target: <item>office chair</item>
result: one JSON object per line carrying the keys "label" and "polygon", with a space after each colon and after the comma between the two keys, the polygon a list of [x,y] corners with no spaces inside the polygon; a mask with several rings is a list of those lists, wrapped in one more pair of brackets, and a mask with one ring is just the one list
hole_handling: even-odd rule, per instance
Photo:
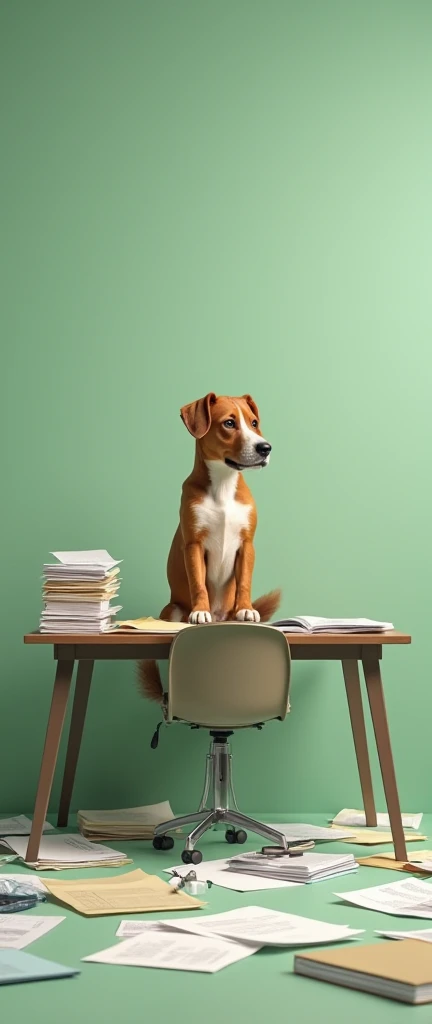
{"label": "office chair", "polygon": [[269,626],[243,623],[219,623],[182,630],[173,641],[169,662],[169,681],[165,717],[167,723],[179,722],[188,723],[191,727],[209,729],[211,738],[210,750],[207,756],[204,789],[199,807],[196,812],[156,825],[153,843],[155,849],[172,849],[175,840],[166,833],[196,822],[196,827],[188,834],[182,856],[183,863],[199,864],[203,854],[194,847],[203,834],[217,823],[229,825],[224,836],[229,844],[244,843],[247,838],[246,827],[286,850],[288,844],[282,833],[241,813],[236,802],[232,779],[232,757],[228,740],[235,730],[253,727],[261,729],[264,723],[273,719],[284,720],[289,709],[290,653],[284,634]]}

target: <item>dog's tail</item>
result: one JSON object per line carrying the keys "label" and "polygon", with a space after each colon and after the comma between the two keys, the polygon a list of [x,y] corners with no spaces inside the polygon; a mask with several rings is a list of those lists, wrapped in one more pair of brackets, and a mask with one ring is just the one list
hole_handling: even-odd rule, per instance
{"label": "dog's tail", "polygon": [[137,667],[138,671],[138,683],[139,689],[143,696],[161,705],[163,702],[163,696],[164,694],[162,682],[157,662],[153,660],[144,660],[139,662]]}
{"label": "dog's tail", "polygon": [[264,622],[268,622],[274,615],[280,603],[282,594],[280,589],[271,592],[253,601],[253,608],[259,612],[261,621]]}

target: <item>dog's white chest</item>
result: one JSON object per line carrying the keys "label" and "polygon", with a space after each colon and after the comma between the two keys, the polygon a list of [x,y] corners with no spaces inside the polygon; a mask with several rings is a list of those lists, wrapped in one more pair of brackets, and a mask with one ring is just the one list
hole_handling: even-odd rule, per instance
{"label": "dog's white chest", "polygon": [[207,577],[215,590],[216,602],[220,595],[220,590],[233,574],[236,555],[242,541],[242,533],[249,525],[250,506],[235,500],[235,493],[238,475],[231,472],[229,476],[216,481],[212,478],[212,485],[205,498],[194,507],[197,529],[206,531],[203,542],[207,556]]}

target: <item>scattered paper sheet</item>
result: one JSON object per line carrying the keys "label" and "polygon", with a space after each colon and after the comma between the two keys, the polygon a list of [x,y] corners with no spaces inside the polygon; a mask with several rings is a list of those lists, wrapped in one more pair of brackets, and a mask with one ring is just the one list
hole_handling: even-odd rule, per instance
{"label": "scattered paper sheet", "polygon": [[[321,841],[338,841],[344,839],[350,840],[353,834],[350,829],[337,829],[317,826],[301,823],[286,824],[276,823],[267,826],[282,833],[288,841],[308,840]],[[263,845],[267,841],[263,839]]]}
{"label": "scattered paper sheet", "polygon": [[0,914],[0,948],[7,948],[22,949],[48,932],[65,920],[65,917],[47,916],[26,916],[22,913],[11,913],[9,914]]}
{"label": "scattered paper sheet", "polygon": [[398,916],[407,916],[432,919],[432,887],[430,883],[414,879],[407,879],[385,885],[372,887],[360,890],[342,893],[335,893],[339,898],[354,905]]}
{"label": "scattered paper sheet", "polygon": [[[351,830],[351,838],[340,841],[355,845],[362,845],[366,846],[373,845],[393,844],[393,839],[390,831],[380,831],[369,828],[362,829],[357,828]],[[427,836],[417,833],[404,832],[406,842],[415,842],[427,840]]]}
{"label": "scattered paper sheet", "polygon": [[[31,819],[24,815],[19,815],[11,817],[0,819],[0,836],[23,835],[29,835],[31,831],[32,823]],[[43,832],[53,830],[53,826],[45,820],[43,828]]]}
{"label": "scattered paper sheet", "polygon": [[422,874],[427,874],[432,873],[432,866],[429,870],[426,863],[432,859],[432,851],[412,851],[409,857],[409,861],[396,861],[394,852],[387,852],[366,857],[356,858],[359,865],[371,867],[377,867],[382,869],[391,870],[403,871]]}
{"label": "scattered paper sheet", "polygon": [[86,916],[97,916],[109,914],[138,913],[198,909],[203,905],[200,901],[181,892],[173,892],[172,888],[161,879],[139,870],[110,880],[102,879],[85,879],[72,882],[61,880],[44,879],[46,887],[55,898]]}
{"label": "scattered paper sheet", "polygon": [[122,920],[116,932],[116,936],[124,938],[130,938],[147,932],[156,931],[165,931],[169,922],[165,920],[161,921],[150,921],[142,920],[127,919]]}
{"label": "scattered paper sheet", "polygon": [[427,929],[404,931],[380,931],[376,930],[375,934],[379,935],[386,938],[398,940],[411,939],[415,939],[428,942],[432,942],[432,928]]}
{"label": "scattered paper sheet", "polygon": [[[366,820],[365,812],[357,809],[342,809],[332,820],[333,824],[340,827],[345,826],[366,826]],[[423,814],[422,812],[419,813],[408,813],[402,814],[402,823],[404,828],[419,829]],[[389,815],[386,813],[377,813],[377,826],[381,828],[389,828],[390,824]]]}
{"label": "scattered paper sheet", "polygon": [[248,906],[223,913],[196,918],[168,923],[167,927],[173,928],[203,936],[217,935],[241,942],[250,942],[258,946],[268,945],[275,946],[310,945],[343,941],[363,933],[363,930],[354,930],[344,926],[334,925],[324,922],[255,906]]}
{"label": "scattered paper sheet", "polygon": [[129,939],[100,952],[83,958],[87,962],[115,964],[214,973],[229,965],[252,955],[259,948],[251,944],[243,944],[218,937],[207,937],[188,935],[166,929],[160,932],[152,930]]}
{"label": "scattered paper sheet", "polygon": [[[229,859],[221,859],[202,863],[196,867],[197,879],[203,881],[209,881],[218,886],[240,892],[250,892],[293,887],[303,883],[295,882],[290,882],[278,879],[266,878],[255,875],[248,875],[229,870]],[[189,868],[182,863],[170,869],[164,869],[164,873],[171,874],[175,871],[183,876],[188,873]]]}
{"label": "scattered paper sheet", "polygon": [[[131,862],[124,854],[111,848],[90,842],[79,834],[67,834],[42,837],[40,844],[38,860],[35,864],[37,869],[46,870],[55,869],[59,870],[76,867],[103,865],[108,866],[123,865]],[[7,835],[4,841],[21,859],[25,860],[28,842],[26,837]]]}

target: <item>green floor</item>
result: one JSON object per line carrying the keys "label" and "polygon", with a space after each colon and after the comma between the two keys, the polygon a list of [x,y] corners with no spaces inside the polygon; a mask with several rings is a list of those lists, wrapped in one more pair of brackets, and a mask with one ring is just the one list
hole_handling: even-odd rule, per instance
{"label": "green floor", "polygon": [[[346,1019],[349,1024],[397,1024],[413,1018],[420,1023],[431,1020],[432,1006],[412,1007],[296,976],[292,973],[293,953],[286,950],[274,951],[267,949],[214,975],[81,963],[80,958],[116,943],[115,932],[121,917],[112,916],[88,919],[52,903],[42,905],[41,914],[66,914],[66,920],[49,934],[26,948],[27,952],[81,968],[81,975],[73,979],[5,986],[1,991],[2,1021],[32,1019],[45,1024],[76,1024],[77,1019],[132,1022],[152,1015],[156,1022],[180,1021],[187,1010],[197,1021],[259,1021],[268,1017],[310,1022]],[[374,933],[375,928],[407,929],[428,926],[428,922],[380,914],[343,904],[333,893],[398,880],[403,876],[395,872],[360,867],[357,874],[344,876],[331,882],[321,882],[292,889],[243,894],[212,886],[208,899],[208,912],[213,913],[253,904],[365,929],[364,942],[382,942]],[[148,843],[120,843],[118,847],[133,856],[134,866],[162,875],[162,869],[180,861],[181,843],[177,841],[173,852],[156,853]],[[221,832],[214,832],[201,842],[205,859],[224,857],[228,851]],[[358,856],[370,854],[370,849],[335,843],[326,845],[328,851],[352,850]],[[296,815],[294,820],[325,824],[327,815]],[[432,814],[422,821],[424,833],[432,837],[432,818]],[[56,877],[81,877],[83,872],[49,873]],[[86,871],[86,876],[118,873],[113,871]],[[244,849],[257,847],[252,841]],[[19,866],[11,865],[10,870],[21,870]]]}

